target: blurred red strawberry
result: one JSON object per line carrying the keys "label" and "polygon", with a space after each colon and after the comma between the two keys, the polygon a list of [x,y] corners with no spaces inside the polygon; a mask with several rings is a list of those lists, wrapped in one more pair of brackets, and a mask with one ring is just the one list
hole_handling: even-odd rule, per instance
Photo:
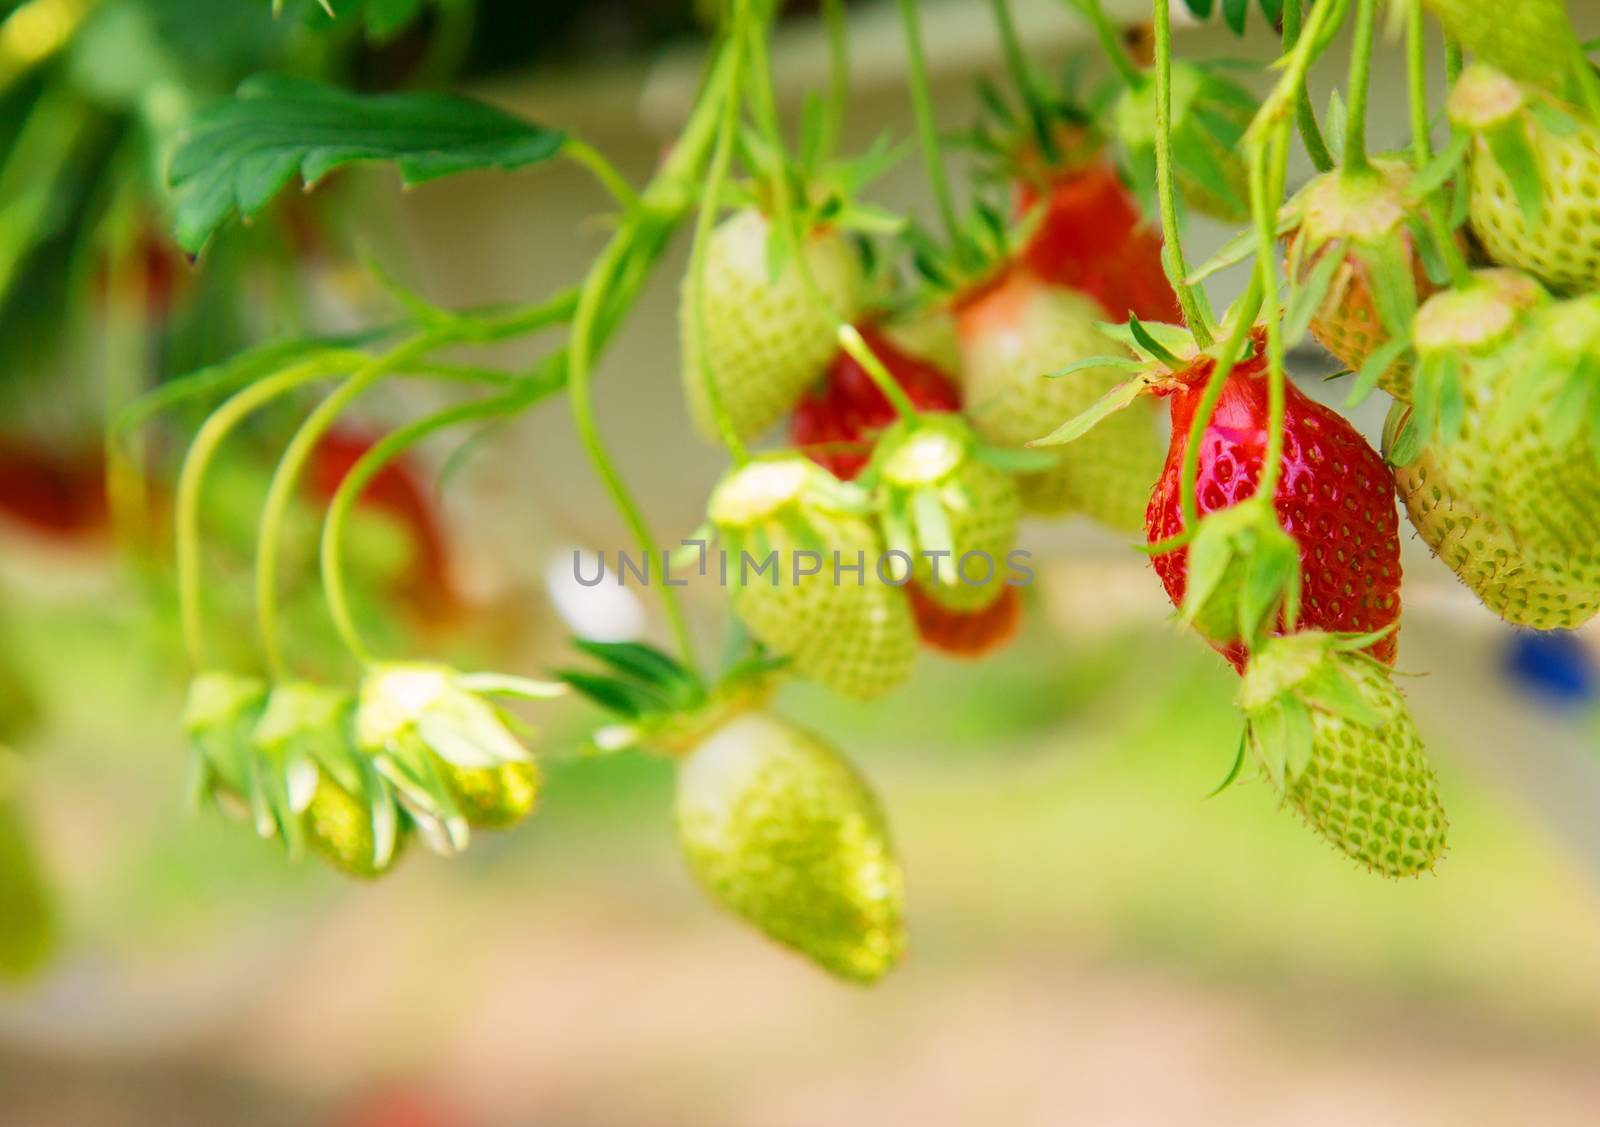
{"label": "blurred red strawberry", "polygon": [[97,446],[75,446],[62,449],[23,436],[0,437],[0,516],[37,535],[59,540],[79,539],[104,530],[108,520],[103,455]]}
{"label": "blurred red strawberry", "polygon": [[1006,587],[995,601],[977,612],[965,613],[950,610],[932,599],[913,584],[908,588],[919,633],[925,646],[951,656],[974,659],[982,658],[1006,646],[1018,633],[1021,623],[1021,600],[1016,587]]}
{"label": "blurred red strawberry", "polygon": [[[359,507],[391,516],[407,533],[413,550],[411,571],[404,584],[407,595],[419,601],[418,609],[427,617],[440,616],[454,608],[455,599],[449,576],[450,562],[441,522],[413,463],[402,456],[388,463],[368,483],[361,496]],[[333,428],[316,446],[307,481],[315,495],[324,500],[330,499],[360,458],[382,437],[350,427]]]}
{"label": "blurred red strawberry", "polygon": [[1181,311],[1162,267],[1160,233],[1145,217],[1113,165],[1098,156],[1085,163],[1039,178],[1046,188],[1028,177],[1017,182],[1016,195],[1019,214],[1031,211],[1048,192],[1042,218],[1021,255],[1037,276],[1050,283],[1079,290],[1097,299],[1112,320],[1124,322],[1131,313],[1146,321],[1181,323]]}
{"label": "blurred red strawberry", "polygon": [[[814,461],[844,481],[854,478],[867,466],[877,434],[896,420],[896,410],[862,367],[849,353],[839,351],[824,378],[807,393],[791,416],[790,435],[792,443]],[[960,392],[954,381],[936,365],[901,350],[874,327],[862,326],[859,330],[868,346],[920,411],[958,411],[961,405]]]}

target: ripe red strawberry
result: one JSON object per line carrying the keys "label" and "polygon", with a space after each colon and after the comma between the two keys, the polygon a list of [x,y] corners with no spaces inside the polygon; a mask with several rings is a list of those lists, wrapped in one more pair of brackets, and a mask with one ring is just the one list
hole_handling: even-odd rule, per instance
{"label": "ripe red strawberry", "polygon": [[[1273,502],[1278,521],[1299,545],[1302,570],[1302,628],[1361,635],[1382,630],[1399,621],[1400,549],[1392,472],[1377,452],[1336,412],[1311,400],[1290,384],[1287,390],[1283,471]],[[1255,355],[1231,372],[1203,440],[1197,484],[1198,511],[1203,516],[1245,501],[1254,493],[1264,462],[1268,438],[1268,387],[1265,358],[1258,344]],[[1170,391],[1172,436],[1166,463],[1147,510],[1147,539],[1153,544],[1184,531],[1180,484],[1188,431],[1213,363],[1207,356],[1177,375],[1175,390]],[[1154,557],[1153,563],[1174,605],[1182,606],[1187,585],[1187,548]],[[1374,645],[1372,655],[1388,663],[1394,661],[1396,641],[1393,631]],[[1219,649],[1241,672],[1248,654],[1238,642]]]}
{"label": "ripe red strawberry", "polygon": [[963,613],[945,607],[912,584],[908,588],[919,634],[925,646],[950,656],[973,659],[982,658],[1003,648],[1014,639],[1021,626],[1021,599],[1016,587],[1005,587],[997,599],[988,606],[975,612]]}
{"label": "ripe red strawberry", "polygon": [[1112,320],[1125,321],[1130,313],[1145,321],[1181,322],[1181,310],[1162,266],[1160,231],[1148,222],[1113,165],[1102,159],[1050,175],[1043,189],[1025,180],[1017,184],[1018,212],[1030,213],[1047,193],[1042,216],[1020,257],[1039,278],[1056,285],[1073,288],[1096,298]]}
{"label": "ripe red strawberry", "polygon": [[[823,379],[809,391],[796,408],[790,420],[790,437],[793,445],[841,480],[852,480],[867,466],[877,435],[897,419],[896,410],[856,360],[841,349]],[[862,338],[920,412],[954,412],[960,409],[960,392],[953,380],[937,365],[903,351],[874,326],[860,326]]]}

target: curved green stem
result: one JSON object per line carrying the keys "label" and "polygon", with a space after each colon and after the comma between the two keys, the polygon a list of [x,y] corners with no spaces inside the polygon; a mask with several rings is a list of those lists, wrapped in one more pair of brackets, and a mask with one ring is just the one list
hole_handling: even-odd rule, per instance
{"label": "curved green stem", "polygon": [[1376,33],[1376,16],[1377,0],[1358,0],[1348,86],[1348,107],[1344,151],[1344,166],[1350,172],[1362,172],[1370,167],[1366,147],[1366,131],[1371,59]]}
{"label": "curved green stem", "polygon": [[822,122],[822,143],[819,150],[825,157],[833,155],[839,145],[850,92],[850,63],[848,30],[844,9],[844,0],[823,0],[822,13],[828,41],[829,57],[828,89]]}
{"label": "curved green stem", "polygon": [[496,397],[452,406],[391,432],[363,453],[344,477],[330,500],[320,542],[320,572],[333,624],[352,654],[363,663],[372,660],[352,613],[345,577],[343,551],[347,521],[367,486],[392,461],[423,440],[440,431],[477,420],[504,417],[524,408],[562,386],[558,380],[550,379],[540,382],[530,381],[512,391]]}
{"label": "curved green stem", "polygon": [[377,382],[444,342],[440,335],[424,335],[408,342],[382,356],[370,359],[316,406],[300,426],[285,449],[272,476],[258,526],[255,563],[256,605],[259,637],[268,669],[274,679],[284,677],[286,669],[277,628],[276,598],[279,549],[284,524],[301,472],[321,439],[343,411]]}
{"label": "curved green stem", "polygon": [[[731,164],[741,105],[740,93],[746,48],[743,32],[749,9],[748,0],[741,0],[735,5],[729,49],[733,52],[732,75],[729,86],[722,96],[716,137],[704,192],[697,217],[691,254],[689,290],[693,297],[691,316],[692,352],[696,362],[694,377],[699,380],[720,437],[736,465],[742,465],[749,461],[748,452],[730,417],[711,369],[705,315],[705,276],[710,244]],[[781,186],[778,194],[786,194]]]}
{"label": "curved green stem", "polygon": [[1288,146],[1288,129],[1280,126],[1266,142],[1252,145],[1250,153],[1250,187],[1257,246],[1257,273],[1262,282],[1263,314],[1266,329],[1269,391],[1268,443],[1256,496],[1272,504],[1281,474],[1286,404],[1286,353],[1281,316],[1274,221],[1286,171]]}
{"label": "curved green stem", "polygon": [[[1328,172],[1335,166],[1335,162],[1323,136],[1306,85],[1302,82],[1295,98],[1296,121],[1307,154],[1317,172]],[[1298,43],[1302,28],[1303,12],[1299,0],[1290,0],[1283,7],[1283,48],[1288,55]]]}
{"label": "curved green stem", "polygon": [[1209,315],[1202,293],[1189,283],[1177,212],[1171,135],[1172,71],[1172,41],[1169,0],[1155,0],[1155,73],[1157,112],[1156,135],[1157,188],[1169,276],[1186,322],[1196,342],[1202,349],[1210,347],[1214,341]]}
{"label": "curved green stem", "polygon": [[624,177],[604,155],[587,143],[574,136],[568,136],[561,148],[562,155],[589,171],[624,210],[631,210],[638,205],[638,195]]}
{"label": "curved green stem", "polygon": [[1099,41],[1104,55],[1125,85],[1130,88],[1140,87],[1148,77],[1135,62],[1124,45],[1118,30],[1105,12],[1099,0],[1065,0],[1089,22]]}
{"label": "curved green stem", "polygon": [[954,246],[964,245],[953,197],[944,165],[924,52],[917,0],[899,0],[908,60],[908,78],[919,143],[927,175],[946,234]]}
{"label": "curved green stem", "polygon": [[325,379],[349,365],[350,356],[343,354],[321,355],[262,379],[233,395],[206,419],[187,452],[178,478],[175,524],[177,570],[181,625],[191,666],[196,670],[204,668],[208,657],[204,627],[201,584],[200,498],[205,476],[219,446],[246,417],[276,397],[308,383]]}

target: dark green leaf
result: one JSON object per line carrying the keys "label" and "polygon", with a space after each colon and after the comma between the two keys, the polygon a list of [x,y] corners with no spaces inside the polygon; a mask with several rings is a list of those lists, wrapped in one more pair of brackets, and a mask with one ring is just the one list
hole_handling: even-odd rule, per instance
{"label": "dark green leaf", "polygon": [[408,185],[481,168],[515,169],[549,159],[560,151],[566,135],[522,120],[486,104],[444,94],[420,93],[363,96],[306,80],[264,74],[242,84],[236,97],[200,112],[172,157],[168,178],[175,194],[178,240],[185,250],[197,254],[220,227],[236,215],[247,219],[258,212],[297,175],[310,186],[337,168],[356,162],[393,161]]}
{"label": "dark green leaf", "polygon": [[573,643],[575,647],[605,663],[620,673],[674,693],[680,692],[685,685],[694,685],[694,678],[675,659],[652,646],[629,642],[619,643],[598,641],[587,639],[575,639]]}

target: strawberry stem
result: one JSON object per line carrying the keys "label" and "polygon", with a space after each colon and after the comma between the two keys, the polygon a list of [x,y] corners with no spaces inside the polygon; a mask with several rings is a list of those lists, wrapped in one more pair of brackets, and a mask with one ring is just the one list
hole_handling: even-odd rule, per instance
{"label": "strawberry stem", "polygon": [[208,658],[202,600],[201,575],[200,498],[207,471],[221,443],[249,414],[277,397],[306,384],[328,378],[358,361],[360,357],[342,351],[320,355],[261,379],[234,394],[207,417],[187,451],[178,477],[175,526],[177,571],[181,624],[189,659],[194,670],[204,669]]}
{"label": "strawberry stem", "polygon": [[910,397],[867,344],[858,330],[853,325],[841,325],[837,334],[840,347],[860,365],[875,385],[884,395],[902,419],[916,418],[918,412]]}
{"label": "strawberry stem", "polygon": [[1348,86],[1348,108],[1343,159],[1348,172],[1362,172],[1370,168],[1366,150],[1366,126],[1372,52],[1374,48],[1377,0],[1358,0]]}
{"label": "strawberry stem", "polygon": [[444,343],[449,334],[437,330],[417,336],[379,357],[371,358],[317,405],[294,434],[274,470],[259,521],[255,556],[256,606],[259,638],[270,675],[281,680],[286,672],[276,615],[277,569],[283,528],[300,474],[322,437],[349,405],[388,375]]}
{"label": "strawberry stem", "polygon": [[1174,178],[1171,127],[1172,77],[1172,50],[1169,0],[1155,0],[1155,73],[1157,110],[1156,137],[1157,187],[1166,253],[1164,257],[1167,272],[1187,324],[1196,342],[1202,349],[1210,347],[1214,340],[1204,293],[1189,283],[1178,218]]}
{"label": "strawberry stem", "polygon": [[1099,0],[1065,0],[1090,24],[1098,39],[1104,56],[1127,87],[1138,88],[1148,80],[1148,76],[1135,62],[1122,42],[1119,32],[1104,10]]}
{"label": "strawberry stem", "polygon": [[[705,276],[709,247],[732,157],[741,104],[740,93],[746,50],[743,28],[748,19],[748,3],[742,1],[735,6],[728,50],[732,52],[730,83],[721,100],[717,130],[706,187],[697,216],[690,267],[690,287],[695,299],[689,329],[694,339],[693,352],[697,360],[697,374],[721,439],[737,465],[748,463],[749,455],[727,412],[720,389],[712,375],[705,320]],[[785,195],[784,187],[776,188],[779,195]]]}
{"label": "strawberry stem", "polygon": [[561,154],[588,171],[625,211],[632,210],[638,203],[637,194],[617,169],[605,156],[592,146],[576,137],[569,135],[562,145]]}
{"label": "strawberry stem", "polygon": [[1262,301],[1262,283],[1260,271],[1254,271],[1245,293],[1240,299],[1230,334],[1216,359],[1199,403],[1190,422],[1181,473],[1179,494],[1185,530],[1197,529],[1199,520],[1197,488],[1199,468],[1205,432],[1210,423],[1229,375],[1242,357],[1244,348]]}
{"label": "strawberry stem", "polygon": [[[1415,165],[1419,170],[1427,166],[1433,158],[1427,90],[1427,67],[1424,18],[1420,5],[1414,5],[1407,15],[1407,81]],[[1439,193],[1435,190],[1422,199],[1423,210],[1431,232],[1454,285],[1458,287],[1467,284],[1471,277],[1470,267],[1448,223]]]}
{"label": "strawberry stem", "polygon": [[1288,156],[1288,132],[1284,121],[1265,140],[1252,143],[1250,155],[1250,186],[1257,239],[1257,276],[1261,280],[1267,343],[1269,402],[1268,444],[1257,495],[1271,505],[1281,472],[1284,437],[1283,433],[1286,399],[1285,352],[1277,271],[1276,242],[1273,219],[1277,210],[1274,201],[1281,200]]}
{"label": "strawberry stem", "polygon": [[946,234],[958,250],[965,242],[958,219],[953,197],[944,166],[929,82],[916,0],[899,0],[906,45],[910,91],[920,147],[927,175]]}
{"label": "strawberry stem", "polygon": [[850,66],[848,30],[844,9],[844,0],[823,0],[822,13],[828,42],[829,58],[828,88],[822,124],[822,138],[819,148],[824,157],[836,152],[841,136],[850,92]]}
{"label": "strawberry stem", "polygon": [[[1319,126],[1306,84],[1302,80],[1295,99],[1296,120],[1306,152],[1318,172],[1331,171],[1335,163]],[[1285,55],[1289,54],[1299,41],[1303,20],[1302,6],[1295,0],[1291,0],[1283,6],[1282,18],[1283,24],[1282,41]]]}

